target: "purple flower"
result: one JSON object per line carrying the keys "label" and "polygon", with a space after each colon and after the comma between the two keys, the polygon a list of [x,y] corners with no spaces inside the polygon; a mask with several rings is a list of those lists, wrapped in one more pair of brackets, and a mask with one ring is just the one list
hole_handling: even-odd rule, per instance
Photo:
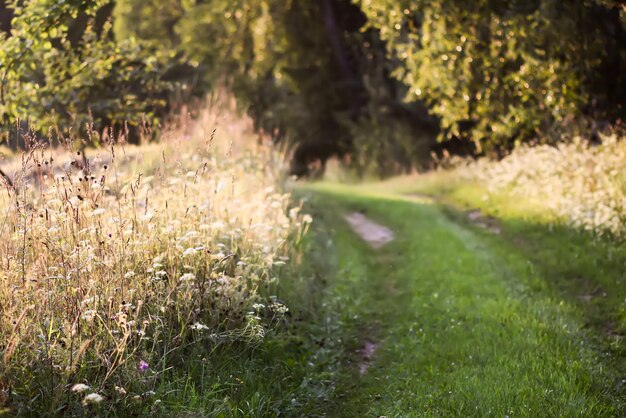
{"label": "purple flower", "polygon": [[144,372],[149,368],[149,364],[146,362],[142,360],[141,360],[138,365],[138,369],[140,372]]}

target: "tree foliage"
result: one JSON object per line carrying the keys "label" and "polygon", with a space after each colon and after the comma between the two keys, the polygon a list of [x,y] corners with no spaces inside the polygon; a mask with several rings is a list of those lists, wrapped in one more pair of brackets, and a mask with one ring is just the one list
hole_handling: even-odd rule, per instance
{"label": "tree foliage", "polygon": [[14,17],[11,23],[11,32],[0,35],[0,111],[5,128],[21,119],[27,122],[29,128],[45,133],[52,127],[71,128],[84,131],[86,125],[95,123],[98,129],[138,122],[138,115],[152,119],[166,106],[167,85],[159,79],[165,67],[157,58],[148,55],[133,41],[116,42],[113,36],[110,19],[113,3],[101,0],[82,1],[38,0],[12,3]]}
{"label": "tree foliage", "polygon": [[626,59],[624,31],[626,22],[624,10],[611,2],[568,0],[501,1],[485,0],[470,2],[455,0],[426,1],[404,0],[363,0],[359,2],[372,26],[378,29],[396,63],[394,75],[408,87],[407,101],[423,100],[442,123],[441,141],[461,136],[471,139],[479,149],[509,148],[513,141],[534,138],[555,139],[545,135],[552,133],[559,139],[561,130],[582,114],[603,118],[620,115],[625,98],[626,80],[623,64]]}
{"label": "tree foliage", "polygon": [[555,142],[567,134],[584,132],[596,120],[613,122],[623,118],[626,95],[626,13],[623,2],[610,0],[481,0],[470,2],[455,0],[116,0],[115,5],[105,0],[13,0],[12,31],[0,37],[0,108],[5,122],[28,116],[36,128],[45,131],[50,124],[80,126],[91,118],[102,125],[136,120],[143,114],[154,120],[163,115],[175,89],[185,88],[200,93],[226,84],[259,128],[278,141],[290,140],[294,145],[294,173],[305,173],[310,162],[338,155],[362,171],[374,165],[381,174],[425,166],[430,152],[446,150],[499,155],[524,141]]}

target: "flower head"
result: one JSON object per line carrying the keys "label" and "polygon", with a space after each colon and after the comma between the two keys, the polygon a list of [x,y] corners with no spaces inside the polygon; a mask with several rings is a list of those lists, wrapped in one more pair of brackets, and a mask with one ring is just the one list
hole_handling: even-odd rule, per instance
{"label": "flower head", "polygon": [[89,386],[85,384],[81,383],[80,383],[73,385],[71,389],[72,392],[79,393],[83,392],[89,389]]}
{"label": "flower head", "polygon": [[138,369],[140,372],[144,372],[149,368],[149,364],[143,360],[141,360],[138,365]]}
{"label": "flower head", "polygon": [[103,396],[97,393],[90,393],[84,397],[83,402],[84,405],[92,404],[96,404],[101,402],[105,399],[104,398]]}

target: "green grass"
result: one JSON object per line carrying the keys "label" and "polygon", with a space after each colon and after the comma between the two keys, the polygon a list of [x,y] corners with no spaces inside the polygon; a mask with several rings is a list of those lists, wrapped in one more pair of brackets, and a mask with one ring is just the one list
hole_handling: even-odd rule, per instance
{"label": "green grass", "polygon": [[[331,294],[339,311],[340,337],[346,356],[332,401],[326,405],[329,416],[447,416],[451,415],[500,416],[611,416],[623,413],[624,387],[620,379],[618,351],[606,351],[594,327],[588,327],[586,310],[569,298],[562,297],[548,271],[566,260],[550,260],[555,251],[565,252],[580,243],[559,241],[563,236],[553,237],[544,224],[543,238],[555,241],[559,249],[533,247],[540,257],[529,258],[526,250],[506,241],[509,235],[493,236],[463,222],[453,210],[387,192],[396,185],[387,184],[383,187],[344,187],[328,185],[317,185],[314,202],[326,215],[318,219],[334,231],[333,256],[338,267]],[[341,212],[359,210],[397,231],[397,240],[377,252],[358,240],[340,218]],[[366,337],[380,342],[373,366],[364,378],[358,377],[355,352]],[[624,271],[609,263],[606,267],[619,276]]]}
{"label": "green grass", "polygon": [[[315,219],[301,262],[284,273],[276,288],[269,290],[290,305],[291,315],[256,348],[233,344],[200,343],[162,373],[154,385],[155,393],[118,409],[121,417],[129,413],[187,417],[310,416],[352,417],[363,416],[620,416],[626,412],[625,357],[622,341],[625,293],[625,256],[623,248],[617,243],[591,237],[561,224],[534,202],[518,202],[507,195],[487,196],[480,186],[453,181],[444,175],[421,182],[410,179],[350,187],[323,183],[300,188],[297,193],[308,199],[307,210]],[[372,250],[349,229],[341,214],[358,211],[396,231],[396,240],[379,250]],[[468,222],[464,210],[476,207],[497,218],[503,233],[495,235]],[[359,375],[360,349],[366,339],[380,345],[365,376]]]}
{"label": "green grass", "polygon": [[[261,291],[262,296],[275,295],[288,304],[290,311],[280,323],[271,328],[261,343],[253,346],[245,343],[221,343],[208,338],[193,342],[186,349],[178,347],[174,356],[170,356],[166,365],[152,365],[149,371],[132,386],[125,388],[130,396],[120,398],[114,408],[109,408],[107,414],[114,413],[118,416],[207,417],[243,417],[298,416],[305,410],[313,414],[329,401],[340,372],[337,368],[344,358],[344,349],[333,338],[340,333],[340,325],[336,317],[328,318],[338,312],[327,304],[336,299],[329,294],[328,279],[337,271],[328,256],[328,231],[322,225],[303,243],[306,256],[304,261],[288,264],[281,273],[282,280],[275,282],[267,289]],[[97,407],[91,407],[90,412],[100,412]]]}
{"label": "green grass", "polygon": [[506,193],[489,193],[479,185],[457,180],[444,172],[417,178],[400,178],[387,183],[372,185],[376,189],[391,190],[394,194],[410,195],[415,193],[432,196],[451,219],[468,226],[464,210],[479,208],[485,215],[495,217],[502,228],[502,235],[499,240],[507,250],[520,252],[531,261],[543,280],[537,284],[557,298],[562,298],[575,305],[580,315],[584,316],[584,323],[606,338],[622,361],[622,366],[626,366],[626,350],[617,337],[626,335],[626,243],[592,235],[570,227],[546,208],[541,202],[517,198]]}

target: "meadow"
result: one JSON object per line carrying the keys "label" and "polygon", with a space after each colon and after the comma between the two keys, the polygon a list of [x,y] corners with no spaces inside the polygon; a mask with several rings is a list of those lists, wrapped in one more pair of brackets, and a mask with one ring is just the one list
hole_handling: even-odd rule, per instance
{"label": "meadow", "polygon": [[80,138],[54,138],[61,145],[36,140],[23,133],[28,149],[3,165],[13,175],[12,184],[5,184],[1,197],[0,260],[2,267],[0,293],[0,338],[3,343],[0,376],[5,413],[79,415],[83,409],[104,412],[155,403],[151,396],[160,379],[195,345],[212,346],[237,342],[252,347],[259,344],[267,330],[279,323],[289,309],[273,295],[281,269],[288,262],[311,221],[281,188],[284,176],[280,154],[257,140],[249,120],[235,115],[226,103],[211,103],[191,117],[185,114],[173,120],[158,142],[139,146],[126,144],[123,137],[110,132],[100,133],[101,148],[82,148]]}
{"label": "meadow", "polygon": [[556,146],[541,145],[520,147],[508,156],[497,162],[485,158],[474,161],[466,159],[450,158],[442,163],[446,169],[454,168],[452,175],[463,180],[480,184],[487,188],[490,193],[507,192],[541,206],[547,212],[574,227],[599,235],[609,234],[616,238],[623,238],[626,231],[626,142],[619,134],[615,133],[603,137],[600,144],[591,144],[579,137],[564,141]]}
{"label": "meadow", "polygon": [[[623,345],[626,332],[626,254],[624,245],[626,196],[624,142],[618,136],[605,137],[601,146],[591,146],[579,140],[557,146],[521,147],[499,161],[450,158],[442,160],[437,171],[350,184],[350,174],[333,165],[328,176],[342,181],[321,182],[304,188],[316,208],[314,232],[323,224],[334,238],[328,253],[336,267],[331,300],[336,300],[341,330],[330,345],[344,347],[348,366],[330,403],[329,416],[622,416],[626,410],[626,352]],[[337,214],[359,213],[395,231],[395,240],[379,249],[358,241],[355,234]],[[358,374],[365,348],[374,344],[377,349],[366,375]]]}
{"label": "meadow", "polygon": [[[625,406],[623,335],[626,331],[624,233],[624,142],[613,136],[594,148],[575,141],[558,147],[521,148],[500,161],[449,158],[440,162],[438,170],[380,181],[350,183],[351,173],[332,163],[326,177],[345,181],[297,182],[287,176],[286,156],[256,133],[252,121],[236,112],[233,100],[213,99],[198,110],[173,117],[158,140],[132,146],[109,132],[90,134],[102,144],[97,148],[86,147],[77,139],[27,142],[27,150],[4,159],[3,166],[11,176],[2,193],[2,285],[0,292],[3,351],[0,381],[4,416],[243,416],[531,416],[620,416]],[[366,245],[342,218],[355,212],[391,228],[393,240],[379,248]]]}
{"label": "meadow", "polygon": [[330,0],[308,1],[246,0],[0,0],[0,416],[101,417],[379,417],[516,416],[626,417],[626,42],[626,9],[622,0],[463,1],[447,0]]}

